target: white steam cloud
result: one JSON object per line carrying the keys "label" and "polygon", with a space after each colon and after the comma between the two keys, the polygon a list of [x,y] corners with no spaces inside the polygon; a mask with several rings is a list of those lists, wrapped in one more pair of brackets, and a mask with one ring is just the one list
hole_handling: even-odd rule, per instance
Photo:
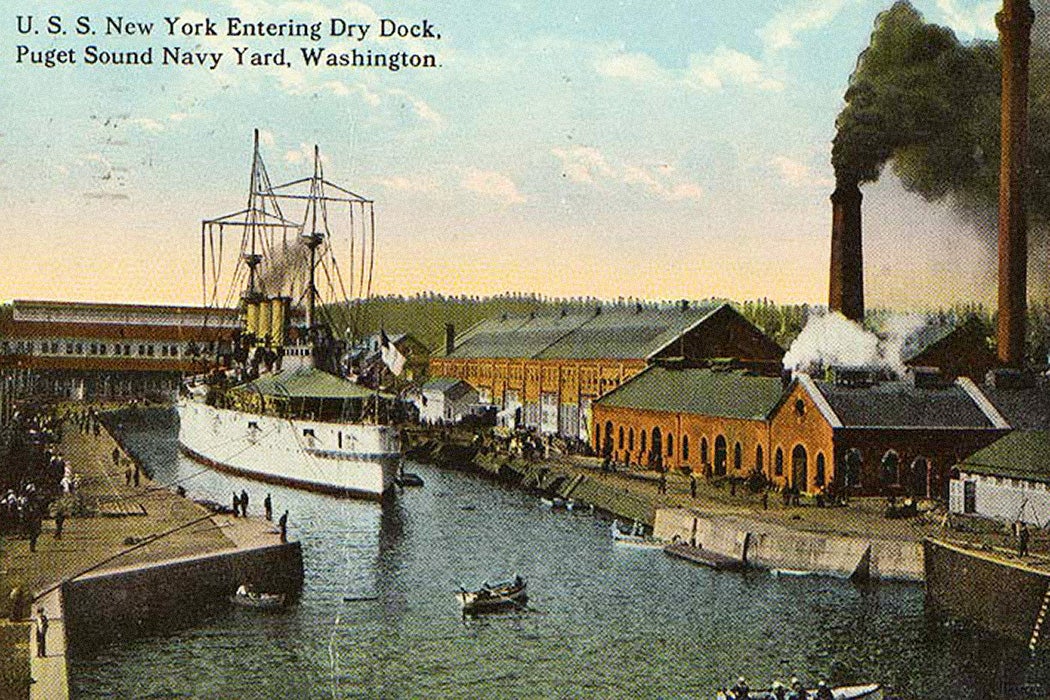
{"label": "white steam cloud", "polygon": [[863,328],[857,323],[848,319],[837,311],[809,317],[806,325],[789,348],[783,359],[783,366],[794,371],[818,374],[830,367],[875,367],[888,370],[900,378],[904,375],[905,369],[901,354],[906,339],[927,322],[926,318],[917,314],[890,316],[883,322],[883,333],[878,335]]}

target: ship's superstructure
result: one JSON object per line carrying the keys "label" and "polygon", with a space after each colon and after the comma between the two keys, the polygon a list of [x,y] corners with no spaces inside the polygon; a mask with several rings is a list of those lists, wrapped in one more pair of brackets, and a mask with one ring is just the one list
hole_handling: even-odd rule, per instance
{"label": "ship's superstructure", "polygon": [[[333,249],[330,218],[336,206],[346,207],[351,251],[359,235],[361,259],[358,294],[370,291],[371,261],[366,282],[365,252],[375,248],[373,202],[325,180],[318,151],[314,150],[313,176],[272,187],[262,161],[256,133],[248,207],[241,211],[203,222],[201,242],[204,292],[217,301],[222,282],[223,240],[227,228],[241,231],[240,250],[227,294],[244,285],[240,297],[241,329],[230,345],[212,357],[202,358],[202,371],[187,381],[179,405],[181,449],[193,458],[215,467],[266,481],[337,494],[379,499],[392,485],[400,452],[398,430],[388,424],[391,397],[351,380],[345,360],[351,309],[343,307],[342,326],[347,333],[338,334],[318,291],[318,276],[347,295]],[[282,203],[290,209],[301,205],[300,216],[284,214]],[[354,263],[351,259],[350,286],[354,288]]]}

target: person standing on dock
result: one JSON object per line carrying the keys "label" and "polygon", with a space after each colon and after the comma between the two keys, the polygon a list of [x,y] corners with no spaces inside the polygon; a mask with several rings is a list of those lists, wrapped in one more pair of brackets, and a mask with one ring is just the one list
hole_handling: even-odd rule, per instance
{"label": "person standing on dock", "polygon": [[37,612],[36,629],[37,656],[42,658],[46,656],[46,639],[49,622],[43,607],[39,607]]}
{"label": "person standing on dock", "polygon": [[697,480],[695,474],[690,474],[690,492],[691,498],[695,499],[697,496]]}
{"label": "person standing on dock", "polygon": [[114,447],[112,454],[112,460],[114,465],[119,464],[120,459],[120,455],[119,448]]}
{"label": "person standing on dock", "polygon": [[133,478],[133,482],[135,487],[139,487],[140,483],[140,467],[138,463],[135,463],[134,466]]}
{"label": "person standing on dock", "polygon": [[264,502],[265,519],[268,521],[272,521],[272,503],[271,496],[268,492],[264,498]]}
{"label": "person standing on dock", "polygon": [[54,535],[54,539],[61,539],[65,517],[64,510],[58,509],[54,516],[55,530]]}
{"label": "person standing on dock", "polygon": [[279,519],[280,539],[282,543],[287,543],[287,531],[288,511],[286,510]]}
{"label": "person standing on dock", "polygon": [[233,492],[232,501],[233,514],[234,518],[239,517],[240,507],[240,496],[235,492]]}
{"label": "person standing on dock", "polygon": [[1020,522],[1017,529],[1018,533],[1018,557],[1024,557],[1028,555],[1030,533],[1026,523]]}
{"label": "person standing on dock", "polygon": [[249,496],[246,490],[242,489],[240,497],[241,508],[242,516],[246,518],[249,516],[247,512],[249,501]]}

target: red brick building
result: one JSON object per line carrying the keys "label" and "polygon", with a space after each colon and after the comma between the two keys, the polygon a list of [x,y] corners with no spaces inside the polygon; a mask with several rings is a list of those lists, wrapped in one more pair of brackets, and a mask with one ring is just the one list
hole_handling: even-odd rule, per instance
{"label": "red brick building", "polygon": [[577,438],[593,445],[591,412],[594,401],[645,369],[650,363],[675,358],[694,364],[716,358],[738,358],[742,363],[778,372],[784,350],[727,304],[684,305],[653,307],[603,306],[584,313],[564,313],[551,316],[505,317],[480,323],[455,338],[442,356],[430,358],[430,375],[463,379],[478,389],[482,401],[508,411],[520,408],[524,425],[545,433]]}

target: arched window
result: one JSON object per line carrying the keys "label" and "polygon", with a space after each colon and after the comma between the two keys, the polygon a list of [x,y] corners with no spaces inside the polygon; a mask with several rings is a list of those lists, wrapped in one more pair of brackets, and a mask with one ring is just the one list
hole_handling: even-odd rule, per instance
{"label": "arched window", "polygon": [[614,449],[614,437],[613,439],[614,429],[611,421],[607,421],[605,425],[605,435],[602,450],[603,457],[611,457]]}
{"label": "arched window", "polygon": [[715,440],[714,457],[714,472],[717,476],[726,474],[727,464],[727,444],[725,439],[722,435],[718,435]]}
{"label": "arched window", "polygon": [[688,460],[689,456],[689,440],[688,435],[683,435],[682,440],[682,448],[681,446],[682,454],[682,461]]}
{"label": "arched window", "polygon": [[666,453],[668,457],[672,457],[674,452],[674,434],[668,434],[667,439],[667,449]]}
{"label": "arched window", "polygon": [[628,432],[628,450],[633,451],[634,449],[634,431],[632,426]]}
{"label": "arched window", "polygon": [[742,469],[742,448],[740,442],[736,442],[734,446],[734,455],[733,457],[734,469],[738,471]]}
{"label": "arched window", "polygon": [[761,444],[756,447],[755,467],[755,471],[761,473],[764,467],[763,460],[763,450]]}
{"label": "arched window", "polygon": [[647,449],[647,435],[645,430],[642,430],[640,434],[640,452],[644,455]]}
{"label": "arched window", "polygon": [[912,496],[919,498],[925,498],[929,496],[928,489],[931,470],[929,461],[924,457],[920,456],[913,460],[910,466],[909,483],[909,489]]}
{"label": "arched window", "polygon": [[800,491],[804,491],[808,490],[808,457],[805,447],[800,444],[795,446],[792,452],[792,485]]}
{"label": "arched window", "polygon": [[846,488],[859,485],[861,481],[863,458],[862,452],[858,449],[852,447],[846,454],[844,459],[845,467],[843,478],[843,484]]}
{"label": "arched window", "polygon": [[701,462],[705,464],[709,463],[708,444],[707,438],[702,436],[701,441]]}
{"label": "arched window", "polygon": [[624,437],[624,427],[620,425],[618,433],[618,446],[621,451],[624,447],[625,442]]}
{"label": "arched window", "polygon": [[822,486],[825,484],[825,458],[823,453],[818,453],[816,461],[815,485]]}
{"label": "arched window", "polygon": [[784,456],[782,448],[778,447],[775,453],[775,470],[774,472],[776,476],[783,476],[784,460]]}
{"label": "arched window", "polygon": [[898,453],[894,450],[890,448],[883,456],[881,462],[881,480],[883,485],[886,486],[899,483],[899,467],[900,459]]}

